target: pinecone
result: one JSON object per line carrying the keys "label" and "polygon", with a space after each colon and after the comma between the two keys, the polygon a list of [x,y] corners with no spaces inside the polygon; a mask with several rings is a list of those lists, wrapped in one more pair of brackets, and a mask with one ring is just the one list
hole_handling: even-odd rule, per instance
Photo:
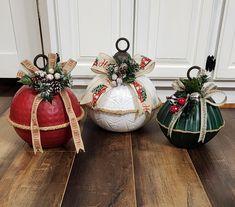
{"label": "pinecone", "polygon": [[123,76],[127,73],[128,65],[125,63],[123,63],[119,66],[119,70],[118,71],[121,76]]}
{"label": "pinecone", "polygon": [[59,81],[55,81],[51,84],[53,85],[51,86],[53,89],[54,94],[59,93],[57,92],[61,91],[62,88],[60,82]]}

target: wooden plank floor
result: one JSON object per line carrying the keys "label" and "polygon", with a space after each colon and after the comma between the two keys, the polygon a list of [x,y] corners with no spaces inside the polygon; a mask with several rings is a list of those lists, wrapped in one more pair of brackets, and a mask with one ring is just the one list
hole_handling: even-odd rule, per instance
{"label": "wooden plank floor", "polygon": [[223,206],[227,207],[235,206],[235,142],[234,138],[235,128],[235,109],[224,109],[223,114],[227,124],[212,141],[203,147],[189,151],[172,146],[165,138],[154,120],[143,128],[131,133],[114,133],[106,131],[98,127],[89,118],[85,122],[82,134],[87,152],[75,155],[74,148],[72,143],[57,149],[47,150],[42,154],[34,155],[31,148],[18,137],[7,121],[8,109],[14,90],[5,88],[0,94],[0,207],[17,206],[41,206],[45,207],[56,206],[102,207],[115,206],[128,207],[137,206],[141,207],[196,206]]}
{"label": "wooden plank floor", "polygon": [[226,125],[218,135],[215,139],[211,140],[208,144],[203,147],[189,151],[190,156],[206,191],[211,202],[215,206],[235,206],[235,109],[223,109],[223,115],[226,120]]}
{"label": "wooden plank floor", "polygon": [[4,79],[0,79],[0,115],[4,112],[6,111],[10,104],[12,98],[17,90],[19,89],[20,86],[21,85],[16,82],[16,79],[9,79],[11,80]]}
{"label": "wooden plank floor", "polygon": [[14,130],[9,124],[7,120],[8,115],[8,111],[4,110],[9,107],[12,97],[15,92],[15,88],[10,85],[7,90],[1,90],[0,98],[0,113],[1,111],[0,119],[0,207],[18,207],[35,206],[42,207],[60,206],[62,201],[63,196],[75,155],[73,144],[70,141],[66,146],[51,150],[44,150],[43,154],[34,155],[33,150],[18,137]]}
{"label": "wooden plank floor", "polygon": [[202,207],[210,206],[210,203],[195,170],[186,150],[173,147],[168,142],[163,136],[155,120],[154,120],[144,128],[132,133],[134,165],[135,167],[136,194],[138,206],[193,206],[198,206]]}
{"label": "wooden plank floor", "polygon": [[85,139],[86,152],[76,156],[72,171],[62,206],[125,206],[132,207],[136,206],[134,175],[133,163],[131,145],[131,137],[129,133],[120,134],[108,132],[100,128],[88,120],[84,128],[83,136]]}

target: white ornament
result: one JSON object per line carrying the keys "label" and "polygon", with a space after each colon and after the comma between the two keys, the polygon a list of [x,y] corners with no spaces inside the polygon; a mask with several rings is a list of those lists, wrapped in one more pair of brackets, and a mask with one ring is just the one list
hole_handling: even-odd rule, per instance
{"label": "white ornament", "polygon": [[114,81],[118,78],[117,74],[112,74],[112,80],[114,80]]}
{"label": "white ornament", "polygon": [[46,77],[48,80],[53,80],[54,78],[55,77],[51,74],[47,74]]}
{"label": "white ornament", "polygon": [[61,77],[62,76],[58,73],[55,73],[54,76],[56,80],[59,80]]}
{"label": "white ornament", "polygon": [[[153,110],[151,114],[147,113],[138,114],[137,109],[138,111],[137,96],[133,93],[133,89],[128,85],[122,85],[118,87],[114,87],[101,96],[94,110],[89,107],[88,111],[91,118],[96,124],[105,129],[110,131],[121,132],[126,132],[135,130],[141,127],[147,123],[152,117],[156,115],[156,108],[161,104],[157,96],[156,90],[152,82],[145,76],[140,76],[136,80],[142,83],[147,91],[151,97],[153,104]],[[101,76],[98,76],[92,80],[88,87],[88,90],[92,84],[98,80]],[[124,112],[121,114],[117,113]]]}
{"label": "white ornament", "polygon": [[54,70],[55,69],[51,68],[47,71],[51,74],[54,74]]}

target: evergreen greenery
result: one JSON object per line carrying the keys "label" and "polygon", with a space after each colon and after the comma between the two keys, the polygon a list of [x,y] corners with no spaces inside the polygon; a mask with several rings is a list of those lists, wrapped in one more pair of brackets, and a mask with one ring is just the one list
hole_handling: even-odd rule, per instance
{"label": "evergreen greenery", "polygon": [[[114,64],[110,64],[107,70],[108,73],[107,74],[108,78],[113,81],[112,77],[114,73],[115,74],[116,74],[118,78],[121,78],[123,83],[130,83],[134,82],[136,78],[135,73],[139,71],[140,70],[139,66],[135,61],[135,60],[131,58],[127,58],[129,59],[122,61],[124,62],[117,64],[119,65]],[[115,72],[115,68],[117,68],[116,70]]]}
{"label": "evergreen greenery", "polygon": [[52,74],[49,73],[49,71],[48,67],[43,70],[36,71],[35,73],[30,75],[26,74],[18,81],[21,83],[25,85],[27,85],[35,89],[40,95],[43,99],[48,101],[51,102],[53,98],[54,94],[55,95],[62,90],[67,87],[71,87],[72,85],[72,79],[70,74],[65,74],[60,63],[57,63],[54,69]]}
{"label": "evergreen greenery", "polygon": [[191,78],[193,79],[181,79],[181,81],[184,85],[185,86],[185,90],[183,91],[177,91],[175,94],[176,97],[185,97],[188,95],[186,94],[191,94],[195,92],[197,92],[202,95],[201,92],[203,86],[207,81],[208,83],[208,76],[206,75],[202,75],[202,76]]}
{"label": "evergreen greenery", "polygon": [[[201,95],[202,95],[202,88],[205,83],[208,82],[208,76],[206,75],[201,75],[203,76],[196,77],[189,79],[181,79],[181,81],[184,85],[185,86],[185,90],[183,91],[176,91],[174,95],[175,96],[178,98],[183,97],[183,98],[187,98],[187,95],[190,94],[197,92],[198,93]],[[196,105],[197,105],[199,100],[194,100],[189,98],[188,101],[187,105],[184,109],[182,116],[186,116],[190,114],[194,109]]]}

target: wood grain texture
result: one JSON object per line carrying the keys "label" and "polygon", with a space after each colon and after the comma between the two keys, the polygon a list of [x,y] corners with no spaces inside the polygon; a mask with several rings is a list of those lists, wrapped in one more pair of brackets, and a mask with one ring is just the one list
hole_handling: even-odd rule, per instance
{"label": "wood grain texture", "polygon": [[216,137],[207,144],[200,148],[192,150],[189,150],[189,153],[194,165],[201,180],[207,193],[210,200],[214,207],[218,207],[222,206],[231,207],[235,206],[235,141],[234,137],[235,129],[235,110],[229,109],[223,109],[222,112],[226,122],[224,127],[219,133]]}
{"label": "wood grain texture", "polygon": [[129,207],[136,206],[135,189],[132,160],[131,143],[131,138],[129,133],[114,133],[103,130],[97,126],[89,119],[85,124],[83,136],[86,149],[86,152],[78,155],[75,159],[67,188],[65,194],[62,206],[66,206],[70,207],[74,206],[91,207],[105,207],[112,206]]}
{"label": "wood grain texture", "polygon": [[51,150],[44,150],[43,154],[38,153],[35,156],[31,147],[30,147],[18,137],[13,128],[9,124],[7,120],[8,113],[6,113],[0,117],[0,183],[0,206],[8,207],[17,206],[21,207],[30,206],[48,207],[55,206],[60,206],[71,168],[75,156],[75,152],[71,142],[64,147],[58,148]]}
{"label": "wood grain texture", "polygon": [[156,206],[167,207],[173,206],[177,207],[190,206],[200,207],[204,206],[206,207],[211,206],[203,187],[196,173],[192,163],[186,150],[176,148],[169,143],[161,132],[155,120],[154,120],[145,127],[137,131],[132,133],[133,152],[134,164],[137,205],[137,206],[156,207]]}
{"label": "wood grain texture", "polygon": [[46,152],[42,155],[38,155],[34,156],[33,152],[21,150],[17,155],[17,159],[12,162],[7,171],[1,179],[0,182],[0,196],[1,194],[0,203],[4,206],[48,206],[59,206],[61,201],[68,174],[68,168],[70,168],[71,164],[74,154],[73,152],[56,152],[52,153],[50,152]]}
{"label": "wood grain texture", "polygon": [[224,109],[234,109],[235,107],[235,103],[227,103],[223,105],[219,108]]}
{"label": "wood grain texture", "polygon": [[8,82],[6,79],[2,79],[4,80],[0,80],[0,115],[6,111],[10,105],[12,99],[16,91],[19,89],[20,85],[18,84],[16,84],[16,80],[13,80],[13,82],[11,78]]}
{"label": "wood grain texture", "polygon": [[[18,86],[12,86],[0,81],[0,206],[8,207],[15,206],[44,206],[80,206],[84,207],[98,206],[102,207],[111,206],[131,207],[136,206],[144,207],[169,206],[215,206],[235,206],[235,141],[234,137],[235,127],[235,109],[222,109],[226,122],[225,128],[221,130],[217,137],[201,148],[190,150],[179,149],[171,145],[161,132],[156,122],[152,121],[146,127],[131,133],[114,133],[103,130],[89,120],[85,124],[83,135],[85,142],[86,152],[75,156],[75,150],[72,140],[66,145],[56,149],[44,150],[43,154],[34,155],[32,148],[19,138],[12,127],[8,124],[6,111]],[[84,121],[80,124],[83,129]]]}

